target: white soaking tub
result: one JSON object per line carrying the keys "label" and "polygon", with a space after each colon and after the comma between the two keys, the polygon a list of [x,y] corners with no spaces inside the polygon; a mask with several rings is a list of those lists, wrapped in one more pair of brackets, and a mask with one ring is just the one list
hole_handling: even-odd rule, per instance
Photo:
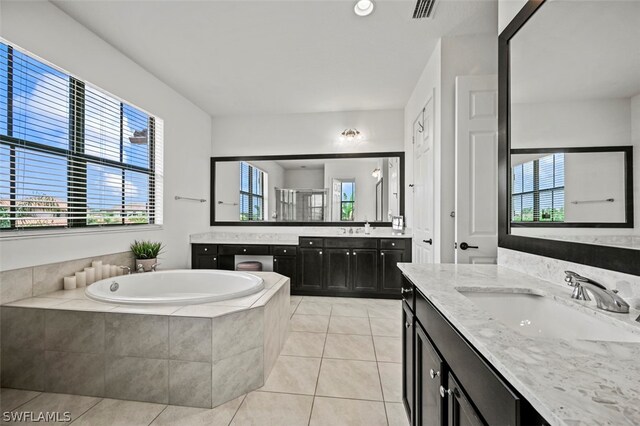
{"label": "white soaking tub", "polygon": [[97,301],[118,304],[168,304],[172,305],[191,304],[198,304],[238,298],[256,293],[264,289],[264,283],[262,278],[244,272],[214,270],[171,270],[165,271],[134,274],[112,277],[95,282],[86,288],[85,292],[89,298]]}

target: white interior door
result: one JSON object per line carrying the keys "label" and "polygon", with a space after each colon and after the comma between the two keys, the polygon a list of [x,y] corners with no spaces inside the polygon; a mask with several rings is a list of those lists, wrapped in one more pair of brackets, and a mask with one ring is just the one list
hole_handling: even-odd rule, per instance
{"label": "white interior door", "polygon": [[456,185],[455,227],[456,249],[456,263],[470,263],[475,264],[496,263],[497,257],[498,222],[497,190],[498,152],[498,101],[497,90],[498,84],[496,74],[485,76],[461,76],[456,78],[456,134],[455,138],[456,150]]}
{"label": "white interior door", "polygon": [[413,187],[414,197],[413,220],[414,235],[413,242],[413,263],[434,263],[434,249],[435,245],[434,238],[434,178],[434,95],[432,95],[414,122],[413,129],[413,168],[414,172]]}

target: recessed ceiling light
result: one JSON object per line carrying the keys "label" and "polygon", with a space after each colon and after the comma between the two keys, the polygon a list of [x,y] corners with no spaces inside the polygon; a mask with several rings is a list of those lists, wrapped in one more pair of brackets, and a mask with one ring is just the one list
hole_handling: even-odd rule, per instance
{"label": "recessed ceiling light", "polygon": [[359,16],[367,16],[373,12],[374,6],[373,1],[369,0],[358,0],[354,7],[354,12]]}

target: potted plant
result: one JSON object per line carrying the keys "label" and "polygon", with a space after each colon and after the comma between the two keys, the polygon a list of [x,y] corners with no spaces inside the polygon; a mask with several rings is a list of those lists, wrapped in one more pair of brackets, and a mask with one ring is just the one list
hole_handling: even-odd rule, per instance
{"label": "potted plant", "polygon": [[136,270],[138,269],[138,265],[142,265],[143,271],[148,272],[154,269],[153,267],[157,262],[157,258],[164,247],[161,242],[141,241],[136,240],[131,244],[130,248],[136,259],[135,264]]}

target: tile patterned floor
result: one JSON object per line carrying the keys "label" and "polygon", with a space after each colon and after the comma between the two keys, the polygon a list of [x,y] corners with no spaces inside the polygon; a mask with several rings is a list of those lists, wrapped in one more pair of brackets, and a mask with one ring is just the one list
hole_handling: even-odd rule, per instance
{"label": "tile patterned floor", "polygon": [[194,425],[323,426],[371,426],[375,425],[408,426],[401,400],[401,301],[365,299],[291,296],[291,332],[283,350],[265,385],[258,390],[233,400],[213,409],[203,409],[49,393],[4,389],[0,393],[0,411],[33,412],[49,411],[70,412],[73,425],[118,425],[135,426]]}

